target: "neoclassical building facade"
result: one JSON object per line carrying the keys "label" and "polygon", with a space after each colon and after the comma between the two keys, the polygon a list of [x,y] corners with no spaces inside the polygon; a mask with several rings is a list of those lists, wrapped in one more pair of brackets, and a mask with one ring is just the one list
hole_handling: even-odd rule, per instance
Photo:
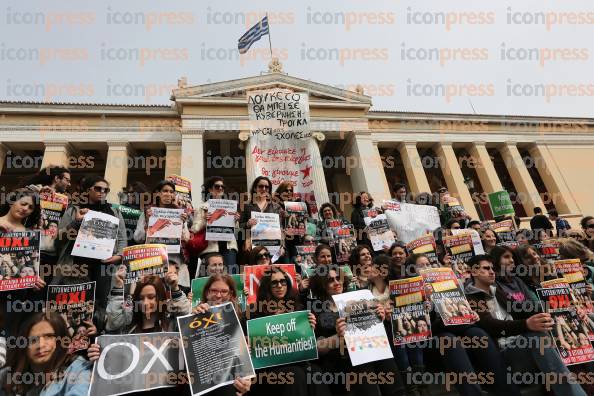
{"label": "neoclassical building facade", "polygon": [[506,189],[515,199],[516,214],[526,220],[533,215],[533,207],[554,208],[575,226],[583,215],[594,214],[594,201],[591,196],[594,191],[594,119],[421,113],[372,111],[372,98],[359,89],[353,92],[287,75],[278,70],[258,76],[189,87],[185,78],[181,78],[172,93],[170,106],[62,103],[0,102],[0,185],[5,192],[14,188],[21,178],[49,164],[62,164],[72,169],[73,179],[88,173],[104,175],[111,185],[110,199],[117,200],[117,193],[134,181],[141,181],[150,187],[169,174],[180,174],[192,179],[195,202],[200,199],[199,189],[206,177],[223,175],[231,192],[242,193],[253,179],[254,170],[246,149],[249,133],[246,91],[279,87],[310,93],[311,130],[315,132],[310,145],[315,164],[313,174],[317,203],[330,201],[340,206],[349,217],[354,192],[369,191],[377,202],[392,196],[395,183],[405,183],[412,193],[435,192],[442,184],[458,197],[473,218],[492,219],[484,194]]}

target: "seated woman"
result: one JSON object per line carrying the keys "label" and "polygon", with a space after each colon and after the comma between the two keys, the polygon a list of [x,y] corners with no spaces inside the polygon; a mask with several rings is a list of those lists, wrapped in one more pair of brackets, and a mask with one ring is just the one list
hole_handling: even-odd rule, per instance
{"label": "seated woman", "polygon": [[[302,362],[257,370],[258,375],[263,381],[255,384],[252,391],[258,394],[268,391],[274,394],[299,396],[304,395],[330,395],[328,388],[325,384],[317,384],[309,383],[306,373],[318,372],[319,368],[310,362]],[[256,303],[249,308],[250,315],[249,319],[303,310],[297,300],[297,291],[292,287],[289,275],[278,267],[273,267],[262,276],[258,291]],[[292,384],[275,384],[263,382],[266,378],[270,378],[273,374],[289,376],[293,378]],[[308,317],[310,325],[315,329],[316,321],[314,314],[309,312]]]}
{"label": "seated woman", "polygon": [[[8,395],[32,395],[55,396],[62,395],[83,396],[87,395],[90,384],[92,364],[80,355],[68,355],[67,351],[70,340],[66,322],[60,314],[53,312],[38,312],[29,316],[22,325],[17,339],[29,341],[24,343],[17,342],[9,350],[7,365],[0,380],[1,393]],[[21,380],[24,378],[33,378],[32,383]]]}
{"label": "seated woman", "polygon": [[171,291],[171,299],[167,298],[165,284],[162,279],[154,275],[146,276],[137,282],[130,302],[124,300],[124,282],[126,271],[125,266],[120,266],[115,276],[115,285],[110,292],[106,316],[106,331],[113,333],[139,333],[169,331],[175,331],[176,323],[173,317],[189,314],[191,310],[191,304],[183,291],[179,288],[177,274],[173,270],[166,272],[165,281]]}
{"label": "seated woman", "polygon": [[519,260],[516,270],[518,275],[534,295],[536,295],[536,289],[541,288],[540,283],[546,280],[557,278],[557,273],[553,266],[547,263],[540,255],[535,247],[531,245],[521,245],[515,251]]}
{"label": "seated woman", "polygon": [[248,265],[272,265],[271,259],[271,255],[267,248],[261,245],[254,247],[250,252]]}
{"label": "seated woman", "polygon": [[391,280],[403,279],[409,277],[405,270],[405,262],[407,258],[407,254],[406,245],[401,242],[395,242],[388,250],[387,254],[391,258],[388,277],[390,281]]}
{"label": "seated woman", "polygon": [[354,281],[358,289],[368,288],[369,284],[369,275],[372,265],[373,256],[372,249],[367,245],[363,244],[359,244],[350,252],[349,263],[352,271],[355,276]]}
{"label": "seated woman", "polygon": [[317,232],[320,239],[320,243],[326,244],[331,246],[334,239],[334,235],[331,228],[335,226],[339,226],[349,224],[339,213],[337,209],[333,204],[329,203],[325,203],[321,205],[319,214],[320,216],[320,220],[318,223]]}
{"label": "seated woman", "polygon": [[[232,277],[227,274],[213,274],[208,280],[204,287],[201,301],[204,301],[194,309],[194,313],[204,313],[210,310],[210,306],[220,305],[229,302],[233,304],[236,313],[241,321],[242,317],[241,311],[239,308],[238,296],[236,290],[236,285]],[[250,390],[251,384],[251,379],[236,378],[233,384],[224,386],[205,394],[209,396],[241,396]]]}
{"label": "seated woman", "polygon": [[[362,379],[350,387],[354,395],[363,395],[367,396],[378,395],[402,395],[406,394],[394,359],[386,359],[356,366],[352,365],[347,352],[343,353],[342,345],[346,324],[344,318],[340,318],[337,308],[331,296],[343,293],[346,289],[348,281],[339,266],[331,265],[325,273],[316,274],[312,279],[311,284],[312,292],[318,299],[312,303],[313,312],[316,317],[316,333],[319,357],[319,363],[323,372],[331,373],[334,378],[342,378],[349,373],[363,374],[358,377]],[[379,384],[373,383],[365,373],[383,373],[392,380]],[[332,393],[344,393],[344,383],[333,381],[331,387]],[[377,308],[378,315],[383,321],[385,318],[385,312],[380,304]]]}

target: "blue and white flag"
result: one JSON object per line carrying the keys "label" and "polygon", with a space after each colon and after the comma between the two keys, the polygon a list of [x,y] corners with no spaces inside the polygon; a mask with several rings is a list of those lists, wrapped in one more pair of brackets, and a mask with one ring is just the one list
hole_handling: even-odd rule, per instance
{"label": "blue and white flag", "polygon": [[238,47],[240,54],[244,54],[249,50],[253,43],[257,42],[262,36],[269,34],[269,27],[268,18],[266,15],[261,21],[256,24],[251,28],[239,39],[238,43]]}

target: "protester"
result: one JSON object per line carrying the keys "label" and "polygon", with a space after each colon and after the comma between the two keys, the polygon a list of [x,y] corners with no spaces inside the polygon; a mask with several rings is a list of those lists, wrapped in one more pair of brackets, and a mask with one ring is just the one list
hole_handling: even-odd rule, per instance
{"label": "protester", "polygon": [[364,219],[366,217],[375,217],[375,215],[368,216],[367,211],[373,208],[375,213],[381,213],[381,209],[375,208],[373,199],[369,193],[363,191],[359,193],[355,200],[355,204],[351,216],[351,222],[353,225],[356,235],[357,244],[361,244],[371,246],[371,244]]}
{"label": "protester", "polygon": [[[176,331],[175,316],[182,316],[190,313],[191,305],[184,292],[179,288],[177,274],[172,270],[167,272],[165,276],[165,283],[157,276],[153,275],[143,277],[136,285],[130,301],[124,295],[124,282],[127,269],[121,265],[115,275],[114,286],[110,292],[106,315],[106,331],[113,333],[140,333],[164,331]],[[171,289],[171,299],[167,297],[165,284]]]}
{"label": "protester", "polygon": [[[506,246],[497,246],[491,250],[492,263],[496,276],[496,285],[501,293],[505,298],[506,303],[515,304],[522,307],[526,311],[533,312],[537,311],[539,306],[537,297],[534,291],[530,290],[521,278],[516,275],[518,260],[513,250]],[[520,303],[523,305],[518,305]]]}
{"label": "protester", "polygon": [[[88,197],[79,203],[67,208],[59,224],[59,237],[57,241],[59,252],[58,264],[62,276],[73,274],[87,273],[91,281],[96,281],[95,297],[97,310],[103,312],[107,305],[107,297],[109,293],[111,284],[111,277],[116,271],[116,265],[121,262],[124,248],[127,243],[127,238],[124,220],[119,209],[113,207],[107,202],[106,197],[110,190],[108,181],[99,176],[87,176],[82,185],[83,193]],[[112,256],[103,260],[76,256],[76,258],[71,255],[73,250],[76,238],[71,235],[78,233],[85,215],[90,211],[94,211],[117,217],[118,225],[116,240]],[[52,283],[59,284],[59,278]]]}
{"label": "protester", "polygon": [[228,273],[224,261],[223,255],[219,253],[208,253],[201,261],[201,265],[198,272],[198,277],[202,277],[211,276],[215,274],[221,274]]}
{"label": "protester", "polygon": [[[312,278],[311,287],[317,303],[313,306],[320,308],[313,311],[316,318],[316,327],[315,331],[317,339],[319,358],[319,363],[324,373],[332,373],[333,378],[344,378],[347,373],[381,373],[388,374],[393,380],[378,384],[371,382],[368,376],[360,376],[361,380],[352,385],[351,389],[355,395],[373,396],[379,394],[383,396],[390,395],[406,395],[403,384],[394,360],[390,359],[381,360],[356,366],[352,365],[347,354],[340,354],[341,339],[344,335],[346,324],[344,318],[340,318],[336,307],[331,296],[343,293],[347,289],[348,279],[338,266],[330,266],[326,272],[317,274]],[[344,384],[336,381],[330,385],[332,393],[344,393]],[[377,313],[381,319],[385,320],[385,312],[381,305],[377,305]]]}
{"label": "protester", "polygon": [[[12,232],[31,231],[39,228],[40,214],[40,206],[39,197],[36,192],[26,188],[21,188],[7,194],[4,202],[0,207],[0,233]],[[33,289],[16,290],[9,293],[0,292],[0,309],[6,313],[6,325],[7,335],[14,335],[17,325],[25,319],[26,311],[5,310],[12,300],[24,302],[33,301],[41,301],[44,297],[42,291],[47,284],[40,274],[38,274]],[[25,271],[30,271],[34,275],[33,267],[20,264],[10,255],[2,255],[2,260],[0,267],[0,278],[7,279],[23,276]],[[44,268],[40,266],[40,271]]]}
{"label": "protester", "polygon": [[323,203],[320,208],[320,220],[318,223],[318,234],[320,239],[320,243],[332,246],[335,237],[332,229],[328,225],[329,222],[338,222],[339,225],[344,225],[349,224],[339,213],[337,209],[333,204],[329,203]]}
{"label": "protester", "polygon": [[[278,267],[271,267],[271,269],[265,272],[260,281],[256,303],[249,307],[250,319],[303,310],[297,298],[297,290],[293,287],[289,275]],[[315,384],[307,380],[307,373],[319,372],[319,368],[308,362],[276,366],[265,369],[257,370],[258,377],[265,379],[278,376],[282,374],[294,378],[292,384],[280,384],[273,382],[263,381],[255,384],[251,391],[257,394],[268,392],[275,394],[287,396],[292,395],[296,396],[309,395],[329,395],[329,390],[325,384]],[[309,324],[315,329],[316,323],[315,315],[308,313]],[[262,342],[272,342],[270,339]]]}
{"label": "protester", "polygon": [[[477,255],[468,262],[472,269],[472,283],[467,286],[465,291],[469,301],[474,301],[477,307],[484,307],[478,311],[480,319],[477,324],[497,340],[507,363],[513,372],[529,372],[535,377],[537,373],[544,372],[547,376],[544,385],[551,388],[556,396],[574,395],[585,396],[586,394],[580,385],[562,381],[558,381],[554,378],[569,377],[570,372],[563,363],[558,353],[555,349],[553,341],[547,333],[553,329],[554,321],[549,313],[534,313],[533,308],[524,304],[515,304],[510,307],[510,293],[502,289],[496,281],[496,273],[491,258],[486,255]],[[493,253],[498,255],[500,261],[506,261],[506,272],[513,265],[513,261],[509,262],[511,251],[497,246]],[[501,255],[498,249],[505,252]]]}
{"label": "protester", "polygon": [[568,221],[560,217],[557,211],[558,210],[550,210],[549,213],[549,220],[555,222],[556,233],[557,237],[565,237],[567,233],[567,231],[571,229],[571,227]]}
{"label": "protester", "polygon": [[547,217],[543,213],[541,207],[534,207],[534,215],[530,221],[530,227],[534,232],[537,239],[541,240],[546,238],[542,236],[543,231],[547,237],[553,236],[552,235],[553,226]]}
{"label": "protester", "polygon": [[522,266],[518,266],[518,270],[520,277],[532,292],[536,295],[536,289],[540,288],[541,282],[556,278],[556,272],[552,266],[550,265],[542,258],[534,247],[530,245],[522,245],[515,250],[521,262]]}
{"label": "protester", "polygon": [[404,203],[408,202],[408,198],[407,197],[408,193],[406,185],[402,183],[396,183],[393,188],[394,194],[394,200]]}
{"label": "protester", "polygon": [[[224,178],[217,176],[213,176],[206,180],[203,186],[205,201],[197,208],[195,218],[191,230],[193,234],[205,231],[208,221],[208,199],[226,199],[225,194],[225,187]],[[228,274],[237,273],[237,256],[238,248],[237,241],[234,237],[231,241],[209,241],[205,249],[200,252],[200,257],[202,261],[206,255],[216,252],[222,255]],[[191,275],[195,274],[195,265],[193,261],[188,267]],[[240,214],[238,210],[234,213],[236,223],[240,219]]]}
{"label": "protester", "polygon": [[250,201],[242,208],[239,222],[241,230],[246,230],[244,245],[243,250],[247,256],[252,249],[251,233],[249,231],[257,224],[257,220],[252,217],[252,212],[269,213],[281,214],[281,207],[272,200],[272,183],[269,178],[262,176],[258,176],[253,182],[250,189]]}
{"label": "protester", "polygon": [[481,238],[483,244],[483,248],[486,253],[489,254],[494,247],[500,242],[499,238],[495,232],[491,229],[487,229],[482,233]]}
{"label": "protester", "polygon": [[137,181],[130,184],[124,191],[122,195],[121,204],[131,208],[139,210],[144,211],[145,197],[149,196],[149,191],[146,185],[143,183]]}
{"label": "protester", "polygon": [[580,223],[583,233],[580,238],[581,242],[589,248],[589,249],[594,251],[594,216],[586,216],[581,219]]}
{"label": "protester", "polygon": [[60,166],[50,165],[49,167],[43,168],[38,172],[29,178],[26,178],[21,187],[26,187],[37,192],[55,192],[65,194],[71,185],[71,174],[68,168]]}
{"label": "protester", "polygon": [[333,263],[332,255],[332,251],[331,247],[325,244],[319,244],[316,248],[314,255],[314,262],[318,265],[329,265]]}
{"label": "protester", "polygon": [[361,244],[358,245],[351,251],[349,259],[349,264],[354,275],[354,280],[358,288],[367,288],[369,285],[369,277],[373,261],[372,249],[367,245]]}
{"label": "protester", "polygon": [[472,220],[468,222],[467,227],[469,229],[470,229],[477,231],[480,235],[481,229],[481,222],[477,220]]}
{"label": "protester", "polygon": [[[137,243],[142,244],[146,242],[148,225],[150,218],[153,214],[153,208],[180,209],[184,209],[176,197],[175,190],[175,185],[172,181],[166,180],[162,180],[153,188],[154,205],[147,205],[138,220],[137,227],[134,233],[134,239]],[[175,263],[178,268],[187,262],[187,254],[185,250],[185,243],[189,240],[190,236],[188,225],[189,218],[187,213],[184,211],[180,214],[180,218],[183,223],[181,238],[180,254],[175,254],[169,253],[168,258],[170,263]],[[193,275],[197,269],[195,265],[192,267],[188,266],[188,272]]]}
{"label": "protester", "polygon": [[[204,301],[193,309],[193,313],[205,313],[210,310],[210,306],[214,306],[224,304],[228,302],[232,303],[237,314],[241,319],[241,311],[239,307],[238,299],[235,282],[231,276],[227,274],[213,274],[208,280],[204,287],[201,301]],[[236,378],[233,384],[224,386],[207,393],[208,396],[241,396],[249,391],[252,383],[249,379]]]}
{"label": "protester", "polygon": [[249,258],[248,265],[268,265],[272,264],[271,258],[272,256],[266,247],[260,245],[253,248],[250,252]]}
{"label": "protester", "polygon": [[396,242],[388,249],[388,254],[391,258],[388,276],[389,280],[394,280],[406,278],[407,276],[405,269],[405,263],[407,258],[407,254],[406,245],[401,242]]}
{"label": "protester", "polygon": [[[60,314],[52,312],[36,312],[28,317],[22,325],[17,339],[26,340],[26,343],[19,342],[9,349],[6,367],[0,375],[0,388],[8,395],[31,395],[56,396],[61,395],[86,396],[90,385],[91,375],[91,364],[85,359],[79,355],[68,355],[67,351],[70,340],[66,323]],[[24,381],[23,378],[32,378],[34,381]]]}

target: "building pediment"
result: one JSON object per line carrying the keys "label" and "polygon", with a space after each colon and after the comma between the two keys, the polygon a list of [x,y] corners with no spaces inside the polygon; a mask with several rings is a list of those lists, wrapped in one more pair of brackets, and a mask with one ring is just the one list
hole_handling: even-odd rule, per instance
{"label": "building pediment", "polygon": [[296,91],[310,93],[310,107],[317,107],[358,108],[368,110],[372,104],[371,97],[364,94],[306,80],[280,73],[269,73],[259,76],[252,77],[187,87],[181,87],[173,90],[171,99],[178,105],[178,109],[182,112],[182,107],[188,105],[204,105],[247,106],[246,91],[261,90],[273,88],[284,88]]}

